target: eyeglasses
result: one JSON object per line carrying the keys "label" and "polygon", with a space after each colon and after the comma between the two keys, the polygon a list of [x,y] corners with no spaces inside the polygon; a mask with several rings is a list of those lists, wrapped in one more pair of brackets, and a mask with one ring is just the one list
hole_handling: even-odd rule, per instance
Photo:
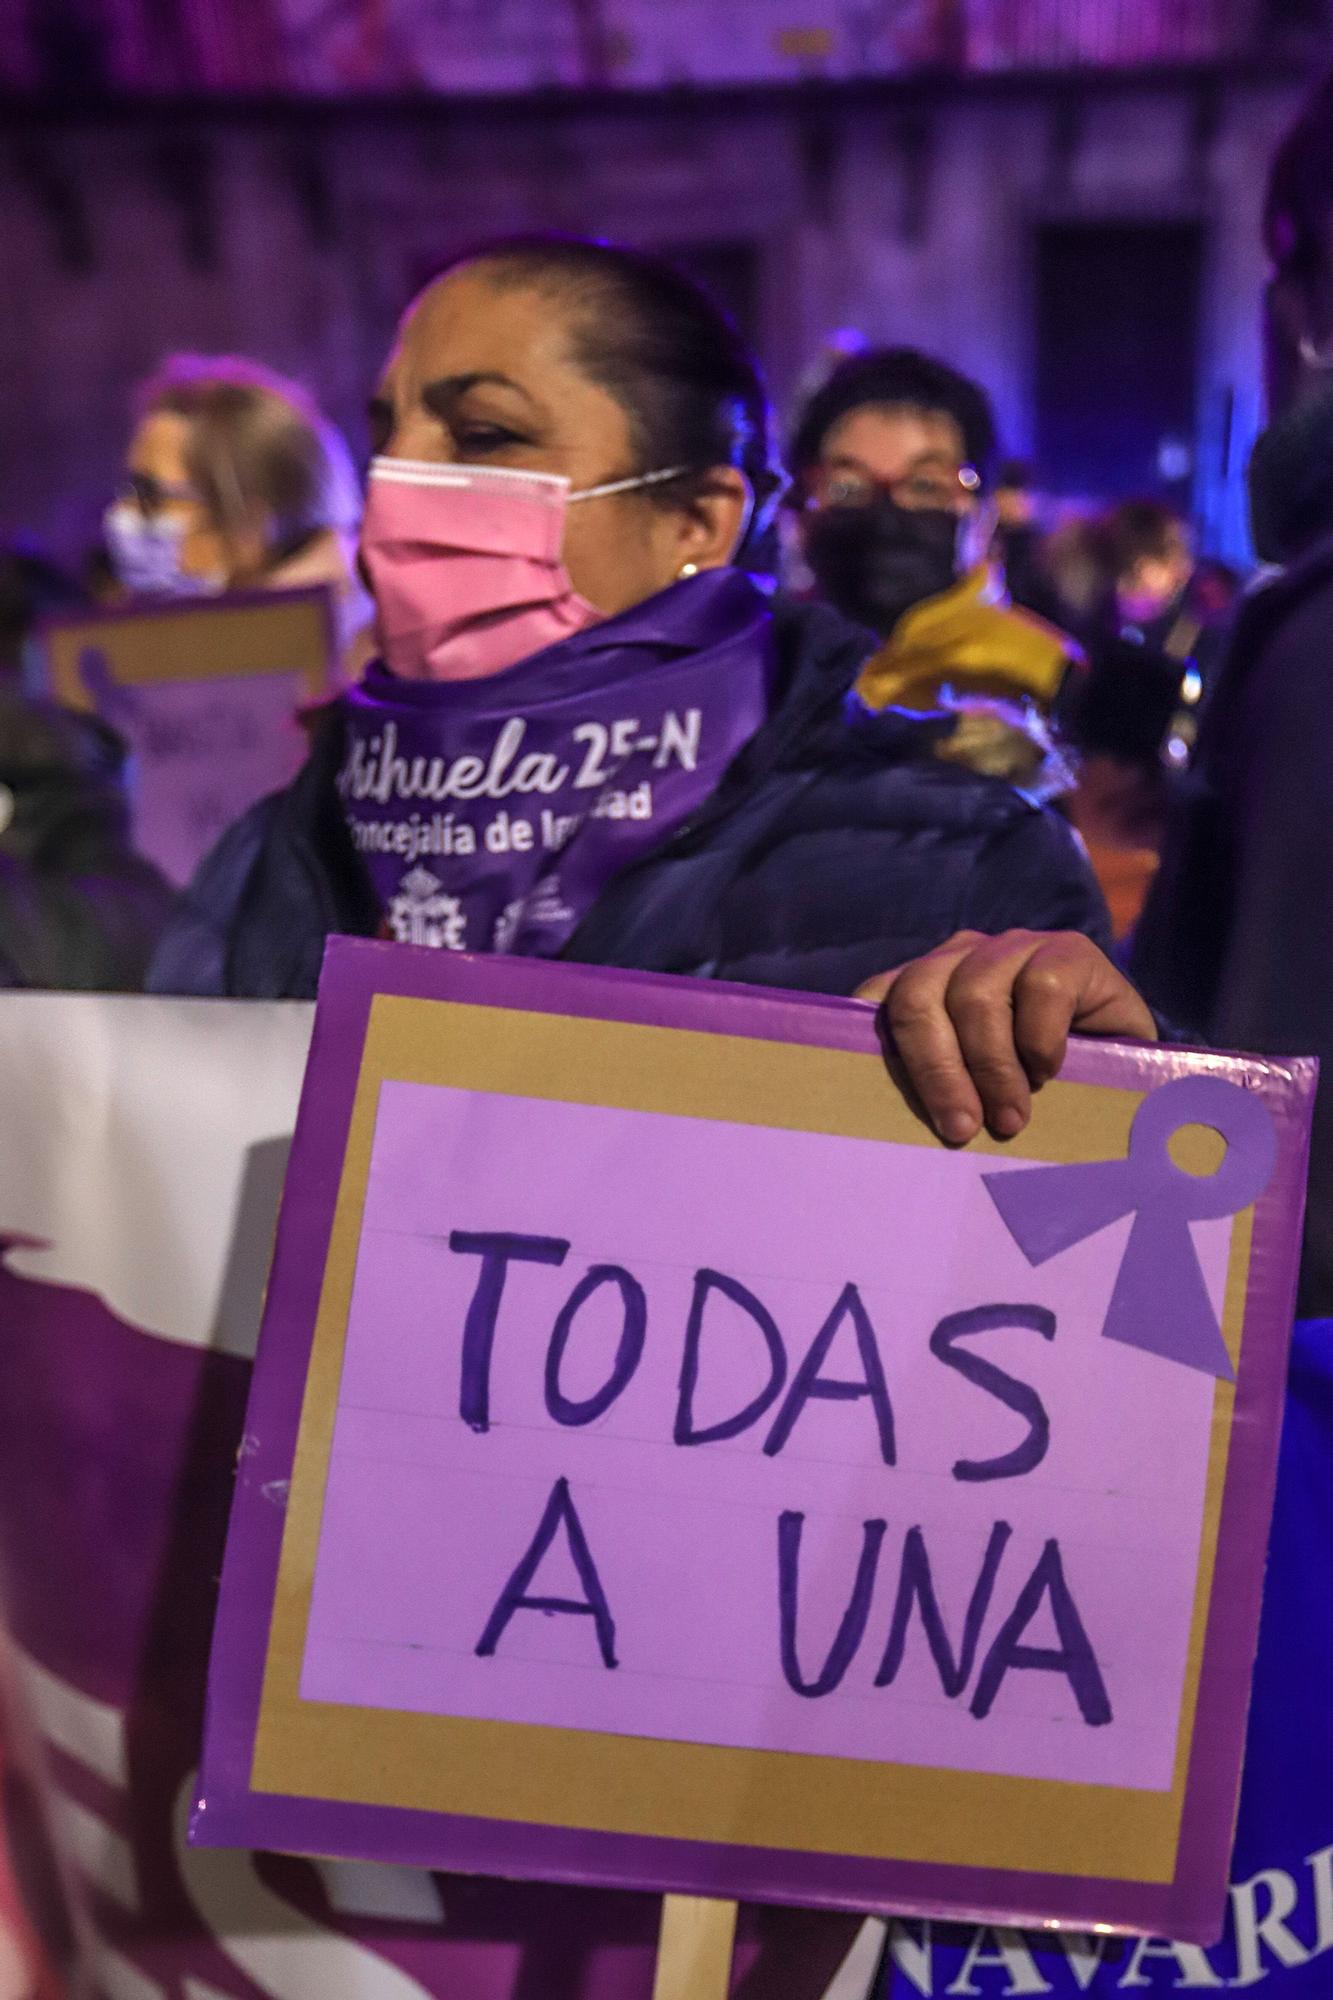
{"label": "eyeglasses", "polygon": [[952,473],[943,469],[913,471],[896,480],[879,480],[850,468],[816,473],[810,498],[816,507],[848,507],[869,506],[885,497],[910,510],[955,509],[961,496],[973,497],[980,487],[980,475],[969,464]]}
{"label": "eyeglasses", "polygon": [[202,496],[188,483],[163,481],[150,474],[129,473],[122,483],[117,497],[132,504],[146,517],[150,519],[174,504],[200,503]]}

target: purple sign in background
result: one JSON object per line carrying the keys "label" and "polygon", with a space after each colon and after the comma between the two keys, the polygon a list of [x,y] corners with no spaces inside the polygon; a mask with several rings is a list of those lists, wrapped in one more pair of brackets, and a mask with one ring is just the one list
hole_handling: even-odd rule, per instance
{"label": "purple sign in background", "polygon": [[277,591],[245,591],[191,599],[141,598],[93,614],[62,615],[44,622],[41,670],[53,696],[75,707],[90,706],[127,746],[134,843],[176,887],[184,887],[222,834],[259,799],[291,782],[308,754],[308,735],[299,717],[303,706],[328,696],[336,670],[335,608],[329,591],[322,585]]}
{"label": "purple sign in background", "polygon": [[303,697],[302,675],[292,672],[119,688],[116,720],[132,754],[132,790],[136,846],[157,863],[172,883],[183,887],[219,838],[252,804],[293,779],[309,749],[297,717]]}

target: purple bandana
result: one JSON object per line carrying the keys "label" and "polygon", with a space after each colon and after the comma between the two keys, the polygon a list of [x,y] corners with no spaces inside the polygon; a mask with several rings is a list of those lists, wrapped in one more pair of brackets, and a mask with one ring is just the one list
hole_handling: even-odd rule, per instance
{"label": "purple bandana", "polygon": [[346,699],[346,755],[337,782],[351,834],[383,904],[387,933],[398,941],[463,951],[556,955],[612,877],[666,838],[712,795],[728,765],[766,718],[772,649],[770,612],[762,593],[739,571],[714,571],[680,582],[640,606],[485,679],[447,683],[404,681],[375,664]]}

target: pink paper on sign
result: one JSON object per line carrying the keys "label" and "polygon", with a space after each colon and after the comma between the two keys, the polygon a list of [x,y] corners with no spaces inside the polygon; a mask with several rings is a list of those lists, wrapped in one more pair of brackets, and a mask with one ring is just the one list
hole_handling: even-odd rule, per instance
{"label": "pink paper on sign", "polygon": [[[301,1682],[306,1699],[699,1742],[1166,1790],[1173,1780],[1215,1392],[1209,1377],[1099,1338],[1129,1222],[1125,1220],[1034,1271],[1009,1235],[981,1179],[996,1161],[928,1149],[389,1081],[381,1092]],[[892,1408],[892,1465],[871,1397],[808,1400],[776,1454],[763,1452],[783,1399],[735,1438],[691,1446],[673,1443],[686,1325],[700,1268],[736,1279],[773,1316],[788,1358],[787,1387],[846,1285],[854,1282],[872,1327]],[[543,1386],[559,1309],[595,1264],[630,1272],[647,1306],[642,1358],[620,1397],[589,1425],[553,1422]],[[983,1662],[1052,1539],[1107,1690],[1111,1720],[1089,1724],[1063,1672],[1011,1669],[984,1716],[972,1709]],[[476,1649],[559,1481],[565,1480],[615,1626],[615,1667],[605,1666],[593,1618],[517,1609],[488,1656]],[[954,1466],[998,1459],[1023,1441],[1026,1420],[931,1352],[930,1335],[949,1314],[989,1305],[1036,1307],[1056,1317],[1050,1341],[1018,1317],[965,1343],[1038,1396],[1050,1422],[1046,1456],[1021,1476],[961,1482]],[[996,1524],[1009,1528],[965,1687],[947,1696],[913,1605],[901,1665],[878,1687],[908,1530],[918,1529],[954,1653]],[[508,1232],[569,1243],[562,1265],[511,1264],[496,1323],[486,1431],[460,1417],[461,1340],[481,1261],[449,1245],[451,1234]],[[778,1540],[782,1515],[802,1514],[796,1642],[803,1675],[819,1674],[849,1601],[868,1522],[884,1523],[865,1633],[837,1688],[814,1699],[795,1692],[782,1672]],[[768,1350],[751,1316],[715,1293],[701,1339],[694,1425],[706,1429],[753,1402],[768,1379]],[[610,1373],[622,1329],[621,1289],[604,1284],[574,1318],[557,1383],[570,1406],[592,1397]],[[565,1533],[556,1534],[525,1594],[572,1601],[586,1598]],[[1192,1227],[1206,1284],[1220,1308],[1232,1226],[1229,1218]],[[865,1387],[864,1358],[844,1320],[821,1368],[822,1377]],[[1049,1604],[1022,1634],[1029,1648],[1058,1648]]]}

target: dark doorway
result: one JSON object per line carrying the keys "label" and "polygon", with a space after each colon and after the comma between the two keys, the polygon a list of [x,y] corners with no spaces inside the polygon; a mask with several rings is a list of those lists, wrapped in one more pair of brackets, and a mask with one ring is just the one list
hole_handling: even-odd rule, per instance
{"label": "dark doorway", "polygon": [[1204,240],[1201,224],[1116,222],[1043,224],[1037,238],[1036,455],[1043,484],[1055,494],[1118,497],[1153,493],[1189,506],[1196,446],[1199,326]]}

